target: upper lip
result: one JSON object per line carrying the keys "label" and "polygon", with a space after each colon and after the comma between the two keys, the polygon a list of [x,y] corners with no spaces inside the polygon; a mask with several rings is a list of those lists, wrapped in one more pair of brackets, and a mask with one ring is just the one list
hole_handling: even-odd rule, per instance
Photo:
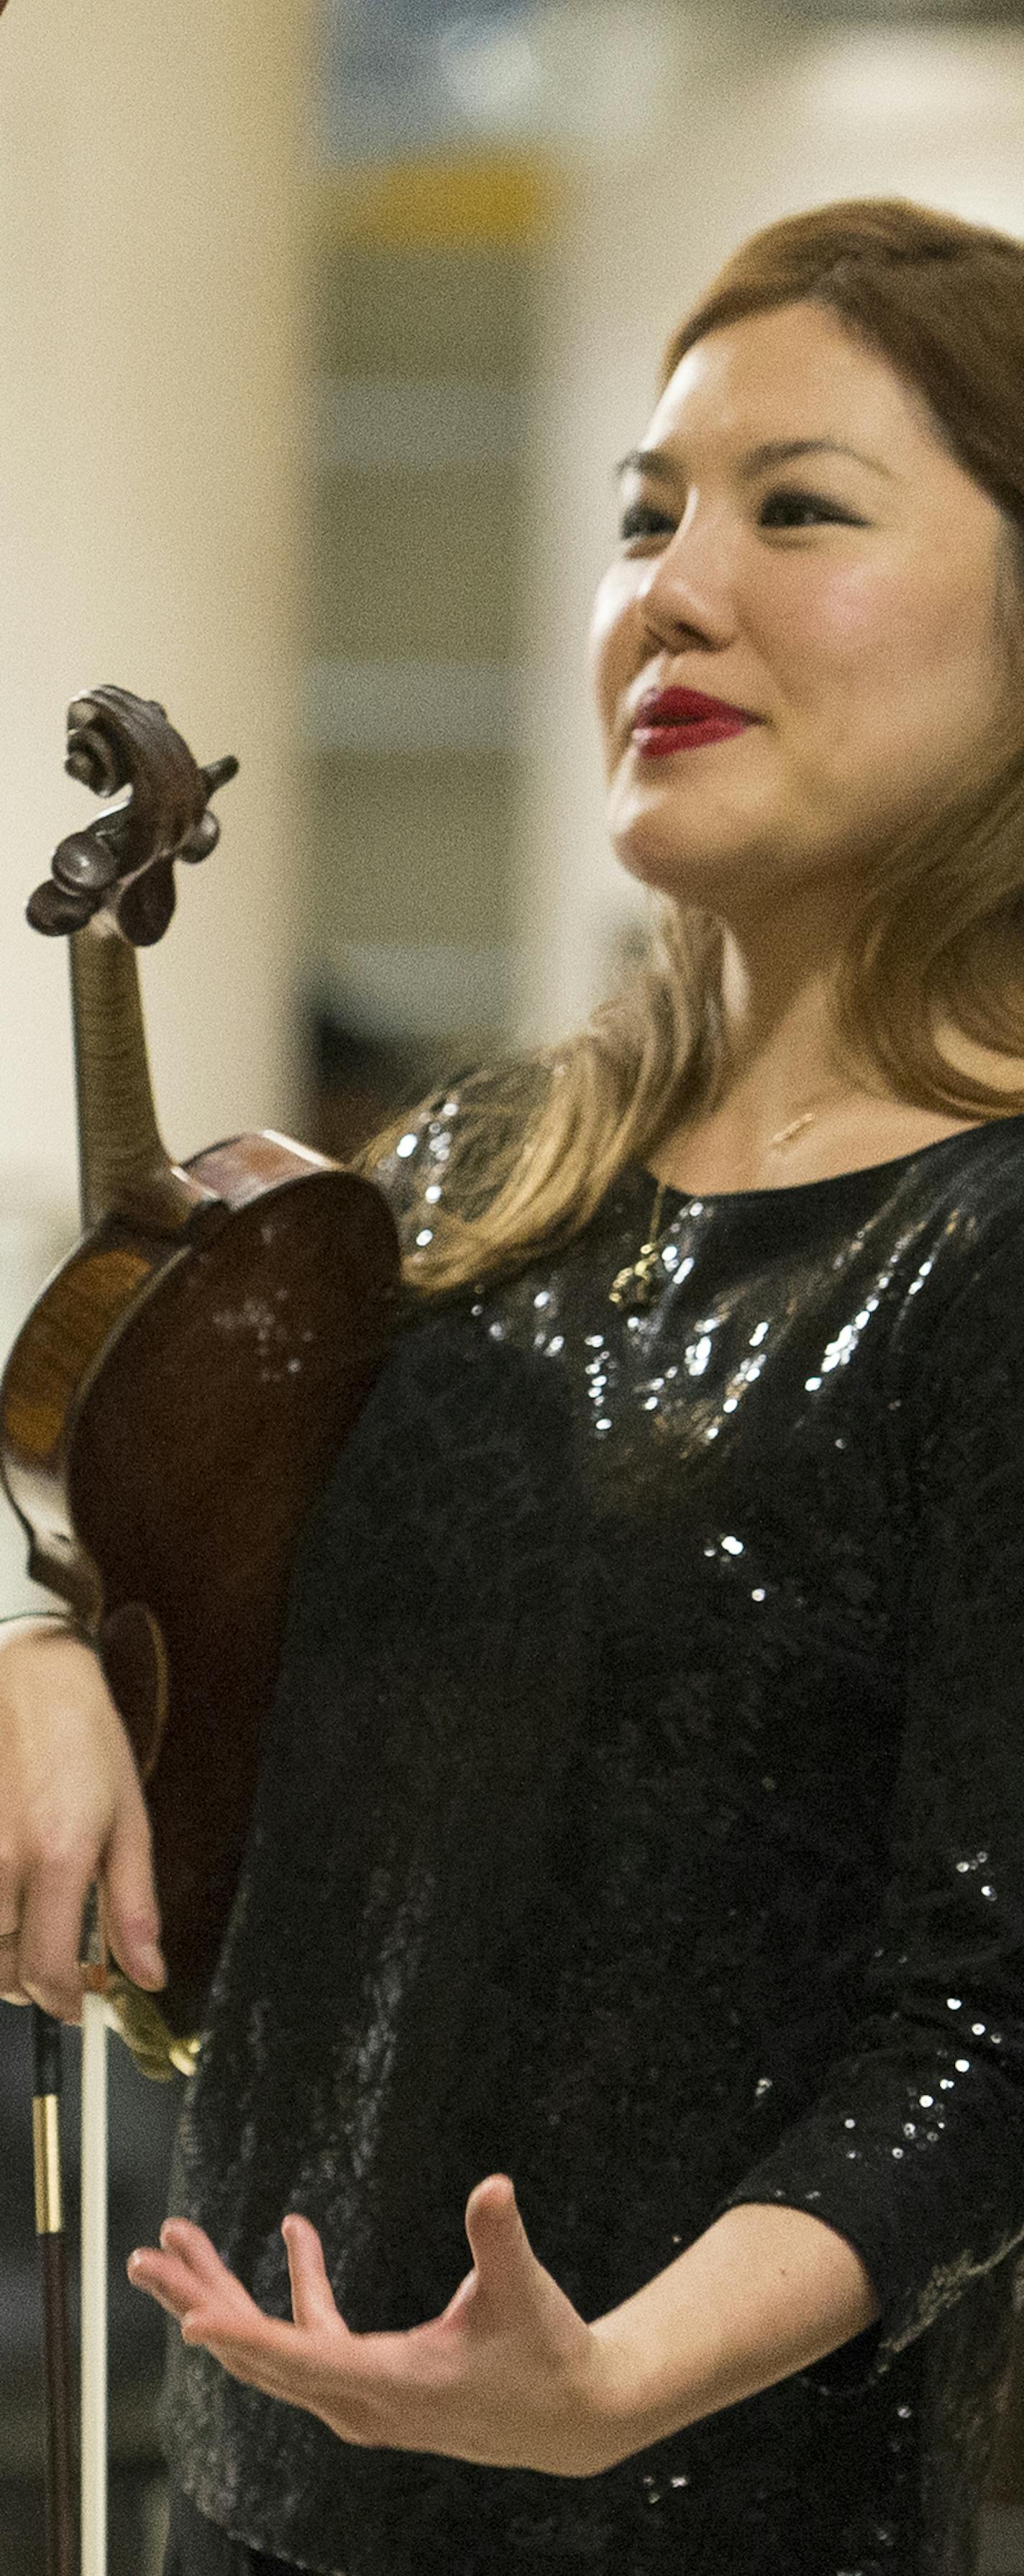
{"label": "upper lip", "polygon": [[733,716],[748,722],[756,720],[748,710],[688,688],[675,687],[660,691],[649,691],[639,700],[633,716],[633,723],[650,724],[695,721],[716,716]]}

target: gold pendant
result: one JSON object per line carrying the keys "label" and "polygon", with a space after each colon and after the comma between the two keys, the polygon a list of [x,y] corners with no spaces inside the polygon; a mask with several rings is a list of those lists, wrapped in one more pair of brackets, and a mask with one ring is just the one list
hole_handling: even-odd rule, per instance
{"label": "gold pendant", "polygon": [[617,1274],[609,1291],[609,1300],[621,1311],[646,1311],[653,1302],[656,1291],[655,1272],[660,1260],[660,1246],[658,1241],[653,1240],[642,1245],[635,1263],[626,1266]]}
{"label": "gold pendant", "polygon": [[665,1194],[665,1183],[658,1183],[650,1221],[650,1236],[641,1246],[635,1262],[624,1267],[616,1276],[609,1291],[609,1301],[621,1311],[646,1311],[653,1303],[656,1292],[655,1273],[660,1262],[662,1237],[658,1230]]}

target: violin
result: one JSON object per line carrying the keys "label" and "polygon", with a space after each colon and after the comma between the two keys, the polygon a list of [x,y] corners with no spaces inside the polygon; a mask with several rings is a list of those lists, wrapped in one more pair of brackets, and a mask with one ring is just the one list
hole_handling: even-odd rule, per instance
{"label": "violin", "polygon": [[37,931],[70,937],[84,1237],[50,1281],[14,1343],[0,1386],[0,1472],[29,1542],[29,1573],[63,1600],[96,1644],[147,1790],[167,1973],[161,2016],[176,2042],[195,2036],[230,1909],[258,1768],[263,1719],[276,1672],[288,1575],[297,1532],[378,1371],[391,1332],[399,1279],[398,1235],[382,1193],[322,1155],[268,1130],[212,1145],[181,1166],[169,1160],[155,1123],[134,951],[161,938],[175,910],[175,863],[204,860],[219,838],[208,800],[235,772],[234,760],[200,769],[160,708],[107,686],[75,701],[69,712],[67,769],[105,799],[128,784],[128,800],[61,843],[27,913]]}
{"label": "violin", "polygon": [[[368,1181],[272,1130],[219,1141],[179,1165],[168,1157],[155,1122],[135,953],[163,936],[176,909],[176,866],[206,860],[220,836],[210,800],[237,772],[233,757],[200,767],[160,706],[107,685],[77,698],[68,710],[67,770],[104,801],[105,812],[61,842],[27,912],[37,932],[70,938],[83,1238],[50,1279],[13,1345],[0,1385],[0,1474],[27,1537],[29,1573],[64,1602],[97,1653],[135,1753],[150,1815],[168,1982],[157,2004],[96,1958],[88,1972],[83,2035],[87,2060],[109,2007],[148,2072],[190,2067],[237,1880],[281,1645],[289,1571],[299,1529],[381,1366],[396,1322],[400,1273],[399,1240],[384,1196]],[[53,2418],[66,2409],[67,2370],[57,2350],[62,2291],[52,2264],[47,2277]],[[83,2424],[89,2381],[93,2422],[83,2438],[83,2485],[103,2410],[98,2367],[83,2360]],[[50,2512],[53,2576],[69,2576],[66,2500]],[[53,2148],[37,2139],[37,2206],[58,2202]],[[37,2030],[38,2100],[54,2100],[53,2035]],[[88,2567],[83,2506],[83,2576],[102,2576],[102,2505],[93,2501]],[[68,2435],[51,2419],[51,2474],[67,2482]],[[82,2139],[104,2150],[97,2073]],[[93,2260],[94,2306],[101,2307],[106,2258]],[[89,2188],[97,2235],[102,2233],[95,2182]]]}

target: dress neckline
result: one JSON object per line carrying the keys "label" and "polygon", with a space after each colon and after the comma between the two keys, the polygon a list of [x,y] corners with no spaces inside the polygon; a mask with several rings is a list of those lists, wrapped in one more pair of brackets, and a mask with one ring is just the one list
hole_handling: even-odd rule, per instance
{"label": "dress neckline", "polygon": [[867,1181],[870,1177],[914,1164],[928,1156],[948,1152],[951,1147],[962,1147],[969,1139],[995,1128],[1024,1130],[1024,1113],[1013,1113],[1005,1117],[994,1116],[899,1155],[812,1180],[736,1191],[688,1190],[660,1180],[647,1165],[637,1159],[634,1168],[653,1190],[662,1189],[665,1203],[673,1202],[677,1207],[711,1205],[796,1198],[822,1191],[840,1191],[852,1182]]}

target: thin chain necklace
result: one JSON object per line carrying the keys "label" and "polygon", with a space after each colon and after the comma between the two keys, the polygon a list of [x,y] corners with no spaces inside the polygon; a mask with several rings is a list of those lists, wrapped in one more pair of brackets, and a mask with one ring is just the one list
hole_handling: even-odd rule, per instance
{"label": "thin chain necklace", "polygon": [[[649,1309],[657,1292],[656,1274],[659,1268],[664,1244],[672,1229],[673,1220],[661,1228],[660,1222],[667,1184],[658,1182],[646,1237],[634,1261],[617,1272],[609,1292],[610,1302],[623,1313],[643,1312]],[[768,1150],[783,1147],[812,1123],[819,1114],[820,1106],[800,1115],[768,1139]]]}

